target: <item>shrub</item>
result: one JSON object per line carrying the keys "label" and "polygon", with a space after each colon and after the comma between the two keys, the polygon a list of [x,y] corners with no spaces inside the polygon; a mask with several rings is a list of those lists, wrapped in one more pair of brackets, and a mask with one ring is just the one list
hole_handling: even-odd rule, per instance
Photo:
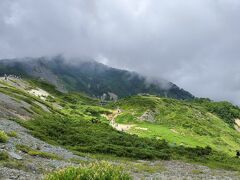
{"label": "shrub", "polygon": [[8,132],[7,135],[10,137],[17,137],[17,133],[14,131],[10,131],[12,132]]}
{"label": "shrub", "polygon": [[0,130],[0,143],[4,143],[8,141],[8,137],[6,133],[5,132]]}
{"label": "shrub", "polygon": [[145,138],[141,138],[137,136],[128,134],[114,130],[112,127],[107,124],[103,123],[95,124],[85,120],[75,120],[59,116],[46,116],[43,118],[39,117],[34,120],[26,122],[24,126],[32,130],[33,135],[37,136],[37,137],[49,142],[56,142],[60,145],[66,146],[74,151],[90,153],[95,153],[110,154],[122,157],[122,156],[127,157],[145,159],[152,159],[156,158],[165,159],[171,159],[171,153],[166,152],[169,148],[166,142],[161,140],[157,140]]}
{"label": "shrub", "polygon": [[61,158],[54,154],[45,152],[42,152],[38,150],[35,150],[27,146],[18,144],[17,146],[16,144],[16,148],[19,150],[32,156],[38,156],[43,158],[52,159],[61,159]]}
{"label": "shrub", "polygon": [[12,160],[11,161],[7,161],[2,164],[3,166],[11,169],[14,169],[26,171],[31,171],[31,169],[30,169],[31,167],[27,167],[27,165],[25,165],[22,161]]}
{"label": "shrub", "polygon": [[8,160],[9,158],[9,156],[7,152],[0,152],[0,161]]}
{"label": "shrub", "polygon": [[123,172],[122,168],[117,166],[110,165],[109,163],[105,162],[101,162],[99,163],[91,163],[91,164],[79,167],[71,167],[55,172],[51,174],[46,177],[46,180],[68,180],[72,179],[77,180],[90,180],[88,179],[95,180],[111,180],[109,179],[116,180],[128,180],[132,179],[127,173]]}
{"label": "shrub", "polygon": [[228,124],[232,127],[233,127],[235,120],[235,119],[240,117],[240,108],[237,106],[235,106],[228,102],[222,101],[224,102],[214,102],[208,99],[202,98],[198,98],[193,100],[196,104],[200,105],[206,109],[208,111],[215,114],[225,121]]}

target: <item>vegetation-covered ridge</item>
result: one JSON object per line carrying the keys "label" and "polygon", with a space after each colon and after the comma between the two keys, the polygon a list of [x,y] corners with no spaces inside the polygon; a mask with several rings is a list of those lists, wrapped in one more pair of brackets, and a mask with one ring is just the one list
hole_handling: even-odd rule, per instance
{"label": "vegetation-covered ridge", "polygon": [[[161,105],[158,101],[165,102],[164,107],[169,103],[168,107],[171,111],[175,108],[179,110],[172,113],[182,112],[182,110],[186,111],[187,106],[190,110],[189,114],[180,114],[178,121],[173,121],[176,127],[181,127],[185,133],[192,133],[193,136],[198,135],[204,131],[194,129],[198,123],[190,123],[186,126],[180,121],[190,121],[191,118],[199,115],[202,122],[209,121],[218,122],[223,128],[228,127],[228,125],[218,117],[207,112],[202,106],[190,108],[190,103],[186,102],[169,99],[150,96],[137,96],[128,98],[108,106],[100,106],[98,100],[79,93],[70,93],[66,94],[56,91],[53,86],[41,81],[31,81],[30,83],[32,88],[40,87],[50,93],[48,97],[44,100],[28,93],[24,89],[20,89],[15,86],[11,86],[3,82],[3,86],[8,88],[7,92],[5,88],[1,88],[1,93],[4,93],[12,97],[25,102],[31,105],[30,111],[33,111],[31,119],[27,120],[16,118],[15,120],[30,130],[33,135],[49,143],[63,146],[71,150],[77,154],[87,153],[94,154],[100,154],[138,159],[177,159],[198,162],[211,166],[229,168],[238,170],[239,159],[233,157],[232,152],[222,151],[207,143],[200,147],[186,143],[178,144],[171,143],[166,133],[166,138],[154,135],[130,134],[124,132],[118,131],[109,125],[109,120],[105,117],[112,113],[115,108],[120,107],[123,111],[121,115],[117,117],[117,121],[140,123],[136,117],[141,116],[144,111],[150,110],[157,114],[157,107]],[[170,114],[167,110],[166,113],[170,119],[165,119],[165,114],[164,116],[159,113],[159,117],[162,117],[162,121],[163,125],[169,121],[174,114]],[[207,134],[200,134],[203,136],[210,136],[215,127],[208,127],[212,130],[207,131]],[[156,122],[147,123],[157,127],[159,126]],[[184,105],[181,110],[181,103],[186,103],[185,107]],[[29,148],[26,152],[32,152]],[[233,129],[228,132],[233,133]],[[43,106],[47,107],[48,112]],[[201,115],[197,114],[201,111]],[[181,137],[173,137],[177,139]],[[236,139],[235,135],[236,134],[232,134]],[[232,141],[233,145],[236,142]]]}
{"label": "vegetation-covered ridge", "polygon": [[83,92],[91,96],[99,97],[105,94],[111,93],[116,95],[119,97],[124,97],[141,93],[146,93],[155,94],[161,96],[166,96],[179,99],[192,99],[193,97],[190,93],[167,81],[161,82],[164,80],[158,81],[147,81],[147,79],[139,74],[123,70],[112,68],[97,62],[88,60],[80,59],[74,63],[66,63],[67,60],[60,56],[58,56],[51,58],[44,57],[38,58],[27,58],[23,60],[17,59],[0,60],[0,76],[7,74],[13,74],[20,75],[24,77],[37,78],[44,79],[57,87],[60,91],[72,91]]}
{"label": "vegetation-covered ridge", "polygon": [[[113,109],[119,107],[123,112],[114,120],[118,123],[123,124],[130,124],[132,128],[128,129],[127,132],[132,134],[136,134],[142,137],[146,137],[167,140],[170,144],[182,145],[192,147],[200,146],[202,147],[209,146],[215,150],[230,154],[231,156],[235,156],[236,150],[240,150],[240,133],[233,128],[234,119],[239,117],[240,109],[237,107],[225,102],[213,102],[206,100],[182,101],[166,98],[161,98],[154,96],[135,96],[131,97],[128,97],[110,105]],[[221,111],[222,108],[225,111]]]}

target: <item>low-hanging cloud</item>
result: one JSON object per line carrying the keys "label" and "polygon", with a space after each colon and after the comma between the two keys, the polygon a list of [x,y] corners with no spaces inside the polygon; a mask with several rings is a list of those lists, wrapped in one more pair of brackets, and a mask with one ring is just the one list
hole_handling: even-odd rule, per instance
{"label": "low-hanging cloud", "polygon": [[0,58],[7,58],[31,56],[49,56],[61,53],[70,57],[86,56],[94,58],[112,66],[133,70],[148,76],[167,79],[190,91],[197,96],[209,97],[218,100],[229,100],[240,105],[240,33],[240,0],[234,0],[111,0],[43,0],[39,1],[33,0],[0,0]]}

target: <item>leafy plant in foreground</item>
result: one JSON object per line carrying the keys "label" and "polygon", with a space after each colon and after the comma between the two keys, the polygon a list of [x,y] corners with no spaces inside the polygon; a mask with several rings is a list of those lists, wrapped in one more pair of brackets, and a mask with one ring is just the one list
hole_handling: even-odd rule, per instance
{"label": "leafy plant in foreground", "polygon": [[4,143],[8,141],[8,137],[6,133],[5,132],[0,130],[0,143]]}
{"label": "leafy plant in foreground", "polygon": [[114,166],[106,162],[102,162],[98,163],[92,163],[88,165],[84,165],[79,167],[70,167],[53,173],[48,175],[45,180],[91,180],[118,180],[130,180],[132,179],[127,173],[123,172],[122,168],[117,166]]}

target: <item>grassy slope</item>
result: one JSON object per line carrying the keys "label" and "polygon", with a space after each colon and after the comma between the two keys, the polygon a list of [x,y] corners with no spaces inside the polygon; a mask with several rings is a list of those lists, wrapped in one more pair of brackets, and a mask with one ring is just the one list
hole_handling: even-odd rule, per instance
{"label": "grassy slope", "polygon": [[[34,135],[53,144],[61,145],[74,151],[80,153],[100,153],[115,156],[136,158],[139,159],[150,159],[154,158],[161,159],[180,159],[198,162],[219,167],[232,168],[230,169],[240,170],[238,166],[239,160],[220,153],[214,152],[207,148],[190,148],[182,146],[170,146],[163,140],[158,140],[152,136],[145,137],[145,136],[140,137],[116,131],[110,125],[109,127],[107,120],[101,115],[110,113],[111,109],[100,107],[98,105],[98,100],[90,98],[84,95],[76,93],[70,94],[62,94],[54,90],[54,87],[51,86],[42,82],[36,82],[32,81],[33,85],[42,87],[44,89],[49,91],[55,98],[48,98],[46,102],[41,100],[13,87],[2,88],[1,91],[15,98],[30,102],[33,106],[36,114],[37,113],[31,121],[17,121],[31,130]],[[121,101],[115,105],[117,105],[131,112],[135,112],[135,116],[125,116],[128,118],[133,118],[140,115],[148,108],[154,109],[158,103],[154,100],[150,99],[140,98],[133,97],[133,101]],[[33,103],[35,100],[46,105],[51,111],[51,113],[47,113]],[[54,108],[53,103],[60,104],[63,108],[61,111]],[[176,101],[179,105],[177,106],[173,104],[172,106],[176,108],[178,107],[180,112],[182,111],[180,101]],[[155,125],[152,128],[156,128],[159,126],[164,127],[163,124]],[[179,117],[184,119],[186,114]],[[126,121],[124,117],[119,121]],[[21,94],[21,96],[16,97],[16,94]],[[170,129],[165,126],[166,131]],[[215,115],[214,118],[218,119]],[[153,124],[148,124],[149,126]]]}
{"label": "grassy slope", "polygon": [[[136,124],[136,126],[130,129],[129,133],[138,135],[142,137],[146,137],[164,139],[171,143],[176,143],[177,145],[181,145],[193,147],[200,146],[204,147],[208,145],[212,147],[214,150],[223,152],[233,156],[235,155],[236,151],[240,149],[240,133],[235,130],[216,115],[207,111],[205,107],[195,101],[195,103],[163,98],[152,96],[136,96],[127,98],[120,101],[113,105],[115,107],[119,106],[124,110],[122,114],[116,118],[117,123]],[[155,116],[155,122],[139,121],[139,117],[149,110],[151,110]]]}

